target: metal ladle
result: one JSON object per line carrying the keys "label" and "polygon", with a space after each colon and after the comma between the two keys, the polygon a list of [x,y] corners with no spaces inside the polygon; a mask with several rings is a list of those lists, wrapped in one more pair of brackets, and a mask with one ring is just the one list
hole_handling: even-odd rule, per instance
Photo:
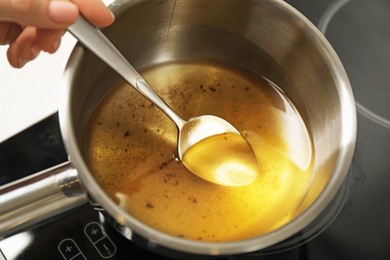
{"label": "metal ladle", "polygon": [[[87,48],[115,71],[125,80],[148,99],[170,118],[176,125],[178,129],[178,155],[186,168],[196,175],[210,182],[228,186],[242,186],[252,183],[256,178],[258,174],[258,166],[256,157],[251,147],[237,129],[229,123],[221,118],[211,115],[204,115],[192,118],[187,121],[178,116],[166,103],[148,84],[145,80],[107,38],[102,32],[80,16],[76,22],[68,28],[69,32],[74,36]],[[198,151],[204,145],[211,149],[204,148]]]}

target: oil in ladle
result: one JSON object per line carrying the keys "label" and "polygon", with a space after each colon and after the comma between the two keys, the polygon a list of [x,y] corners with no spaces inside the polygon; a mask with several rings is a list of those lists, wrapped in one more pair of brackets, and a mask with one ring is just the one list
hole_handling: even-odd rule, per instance
{"label": "oil in ladle", "polygon": [[189,148],[185,153],[182,160],[187,169],[204,179],[211,182],[228,186],[243,186],[252,183],[256,178],[258,174],[258,164],[251,147],[241,135],[234,133],[225,133],[223,134],[215,135],[202,140]]}

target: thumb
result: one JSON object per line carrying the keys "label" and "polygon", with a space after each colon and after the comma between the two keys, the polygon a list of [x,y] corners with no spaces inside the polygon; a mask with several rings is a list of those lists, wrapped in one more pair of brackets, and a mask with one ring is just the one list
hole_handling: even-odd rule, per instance
{"label": "thumb", "polygon": [[0,20],[17,23],[21,25],[29,25],[41,28],[54,29],[59,29],[67,27],[75,21],[79,15],[78,7],[73,2],[58,0],[0,0]]}

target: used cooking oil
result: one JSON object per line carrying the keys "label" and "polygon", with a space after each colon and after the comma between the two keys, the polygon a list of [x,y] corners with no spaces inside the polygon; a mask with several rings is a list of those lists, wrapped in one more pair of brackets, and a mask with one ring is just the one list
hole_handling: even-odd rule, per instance
{"label": "used cooking oil", "polygon": [[[280,227],[293,219],[295,211],[303,200],[312,177],[314,153],[310,135],[300,114],[285,94],[268,79],[240,68],[220,63],[186,62],[162,63],[139,71],[157,93],[183,118],[211,114],[223,118],[236,127],[252,147],[258,161],[259,172],[255,180],[248,185],[237,187],[217,185],[204,180],[189,172],[177,158],[177,128],[161,111],[125,82],[120,82],[112,88],[99,104],[91,117],[86,134],[88,140],[86,144],[85,155],[91,170],[102,187],[111,198],[131,215],[149,226],[171,235],[193,240],[218,242],[240,240],[262,235]],[[225,156],[227,151],[215,149],[215,157]],[[198,158],[198,167],[205,167],[204,158]],[[201,149],[214,149],[205,145]],[[209,174],[216,174],[212,167]]]}

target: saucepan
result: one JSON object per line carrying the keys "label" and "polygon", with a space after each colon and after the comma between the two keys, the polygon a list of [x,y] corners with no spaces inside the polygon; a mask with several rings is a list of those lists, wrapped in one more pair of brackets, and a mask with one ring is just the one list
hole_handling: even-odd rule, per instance
{"label": "saucepan", "polygon": [[[197,0],[116,0],[110,6],[116,16],[116,23],[103,31],[135,68],[141,70],[169,62],[194,60],[202,62],[211,60],[225,63],[238,70],[247,70],[268,80],[278,87],[278,91],[287,97],[299,113],[310,135],[312,153],[310,181],[293,217],[276,228],[257,236],[229,241],[202,241],[169,234],[143,222],[122,208],[117,201],[107,194],[91,169],[85,155],[85,144],[88,137],[88,122],[99,103],[121,78],[90,52],[80,45],[76,45],[70,57],[64,73],[59,111],[61,131],[69,158],[68,162],[0,188],[0,236],[5,237],[85,203],[89,203],[103,212],[104,216],[129,239],[139,236],[150,244],[186,253],[202,255],[222,255],[243,253],[267,248],[293,236],[314,221],[332,201],[346,178],[353,155],[356,137],[356,115],[354,99],[349,80],[339,59],[329,43],[310,21],[283,0],[227,0],[219,1]],[[240,120],[245,122],[245,115],[240,115]],[[299,144],[294,150],[299,151]],[[126,138],[133,137],[127,133]]]}

